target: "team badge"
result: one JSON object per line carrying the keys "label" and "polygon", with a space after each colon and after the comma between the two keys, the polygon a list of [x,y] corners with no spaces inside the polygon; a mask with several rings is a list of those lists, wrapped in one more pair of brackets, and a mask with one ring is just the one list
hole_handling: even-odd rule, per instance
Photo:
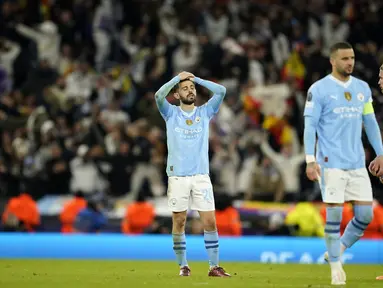
{"label": "team badge", "polygon": [[169,202],[171,206],[175,206],[177,203],[177,202],[176,198],[173,198],[169,200]]}
{"label": "team badge", "polygon": [[351,101],[352,97],[352,96],[350,92],[346,92],[345,91],[344,96],[347,101]]}
{"label": "team badge", "polygon": [[365,98],[365,96],[361,93],[360,92],[357,96],[358,100],[359,100],[363,102]]}
{"label": "team badge", "polygon": [[193,124],[193,121],[189,119],[187,119],[186,122],[186,124],[190,126],[191,125]]}
{"label": "team badge", "polygon": [[195,121],[197,122],[195,123],[199,123],[201,119],[199,118],[201,117],[196,117]]}

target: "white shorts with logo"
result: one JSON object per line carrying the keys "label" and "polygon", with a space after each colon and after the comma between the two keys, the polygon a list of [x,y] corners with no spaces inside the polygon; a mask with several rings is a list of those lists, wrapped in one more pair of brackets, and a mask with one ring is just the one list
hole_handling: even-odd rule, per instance
{"label": "white shorts with logo", "polygon": [[345,170],[333,168],[321,168],[321,175],[319,183],[321,188],[323,203],[342,203],[350,201],[373,201],[373,196],[371,184],[367,169],[364,168],[352,170]]}
{"label": "white shorts with logo", "polygon": [[191,210],[202,211],[215,211],[215,205],[213,191],[213,187],[209,175],[196,175],[194,176],[185,176],[181,177],[177,176],[172,176],[168,178],[168,193],[167,191],[169,209],[173,212],[179,212],[186,211],[189,207]]}

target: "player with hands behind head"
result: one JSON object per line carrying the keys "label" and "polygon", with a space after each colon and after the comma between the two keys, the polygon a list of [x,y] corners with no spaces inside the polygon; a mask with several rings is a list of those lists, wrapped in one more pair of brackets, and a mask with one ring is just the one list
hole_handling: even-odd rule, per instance
{"label": "player with hands behind head", "polygon": [[[225,277],[231,276],[219,265],[219,242],[215,216],[215,205],[212,185],[209,175],[209,159],[208,155],[209,137],[209,122],[217,113],[226,93],[226,87],[200,78],[188,72],[182,72],[158,89],[155,95],[155,99],[160,112],[166,123],[167,133],[168,158],[167,163],[168,187],[168,205],[172,213],[173,227],[172,225],[173,247],[180,269],[180,276],[189,276],[191,272],[186,257],[185,224],[190,201],[192,210],[198,211],[204,227],[204,238],[210,266],[208,276]],[[199,107],[195,107],[196,95],[196,83],[212,91],[213,95],[207,103]],[[180,106],[172,105],[165,99],[173,88],[174,97],[180,101]]]}

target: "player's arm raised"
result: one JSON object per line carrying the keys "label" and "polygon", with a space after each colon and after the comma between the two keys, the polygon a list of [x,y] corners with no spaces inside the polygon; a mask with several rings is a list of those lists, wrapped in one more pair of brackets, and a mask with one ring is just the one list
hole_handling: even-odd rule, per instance
{"label": "player's arm raised", "polygon": [[169,93],[176,84],[180,82],[180,76],[178,75],[174,77],[169,81],[162,86],[160,88],[155,94],[155,100],[158,108],[162,116],[166,119],[170,116],[170,111],[171,111],[169,102],[166,99]]}
{"label": "player's arm raised", "polygon": [[311,181],[315,181],[319,180],[320,174],[320,168],[316,161],[315,156],[315,152],[316,134],[317,128],[321,115],[322,109],[322,105],[320,96],[315,85],[311,86],[308,92],[304,114],[305,123],[304,132],[304,143],[306,159],[307,166],[306,169],[306,175]]}
{"label": "player's arm raised", "polygon": [[213,97],[209,99],[207,105],[209,116],[210,117],[211,117],[218,112],[220,106],[226,94],[226,88],[222,85],[212,82],[213,81],[204,80],[198,77],[194,77],[194,82],[206,88],[212,92],[214,93]]}
{"label": "player's arm raised", "polygon": [[383,150],[382,139],[380,129],[377,121],[375,115],[372,103],[372,99],[371,92],[370,88],[368,86],[368,94],[369,92],[368,98],[369,100],[365,103],[363,113],[363,118],[364,126],[368,139],[374,150],[377,156],[371,163],[369,166],[369,169],[372,174],[379,177],[383,176]]}

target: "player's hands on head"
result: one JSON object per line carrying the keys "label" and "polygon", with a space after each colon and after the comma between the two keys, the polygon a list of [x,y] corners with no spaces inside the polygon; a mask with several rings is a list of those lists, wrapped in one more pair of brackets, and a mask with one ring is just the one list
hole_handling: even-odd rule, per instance
{"label": "player's hands on head", "polygon": [[185,80],[186,79],[192,80],[193,81],[195,77],[192,73],[184,71],[178,74],[178,77],[179,75],[181,81]]}
{"label": "player's hands on head", "polygon": [[382,177],[383,175],[383,155],[379,155],[381,156],[378,156],[371,162],[369,166],[369,170],[371,174],[378,177]]}
{"label": "player's hands on head", "polygon": [[318,181],[320,176],[321,176],[321,172],[319,164],[318,164],[315,162],[310,162],[312,163],[308,163],[306,167],[306,174],[309,179],[309,180],[314,181]]}

